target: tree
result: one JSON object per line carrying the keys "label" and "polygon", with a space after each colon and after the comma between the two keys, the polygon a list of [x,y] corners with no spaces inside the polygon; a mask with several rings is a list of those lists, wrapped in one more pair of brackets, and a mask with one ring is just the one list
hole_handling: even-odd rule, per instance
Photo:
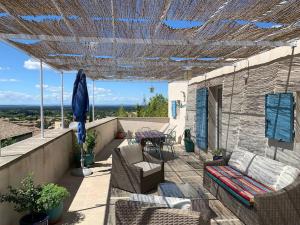
{"label": "tree", "polygon": [[122,105],[118,110],[116,114],[117,117],[128,117],[128,114]]}
{"label": "tree", "polygon": [[137,117],[144,117],[145,111],[144,107],[139,105],[136,106]]}
{"label": "tree", "polygon": [[168,117],[168,100],[163,95],[159,94],[151,98],[149,102],[144,110],[144,116],[147,117]]}

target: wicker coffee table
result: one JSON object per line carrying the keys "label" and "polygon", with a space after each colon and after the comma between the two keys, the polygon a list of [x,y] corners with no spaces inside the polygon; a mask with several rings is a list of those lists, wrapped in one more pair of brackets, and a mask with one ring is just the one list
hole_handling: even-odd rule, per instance
{"label": "wicker coffee table", "polygon": [[164,196],[165,197],[169,197],[186,198],[191,199],[192,204],[192,208],[197,211],[201,212],[205,214],[206,218],[212,218],[216,215],[214,213],[209,206],[209,200],[206,196],[201,189],[196,190],[196,189],[192,187],[189,183],[178,183],[166,182],[164,183],[160,183],[158,186],[158,195]]}

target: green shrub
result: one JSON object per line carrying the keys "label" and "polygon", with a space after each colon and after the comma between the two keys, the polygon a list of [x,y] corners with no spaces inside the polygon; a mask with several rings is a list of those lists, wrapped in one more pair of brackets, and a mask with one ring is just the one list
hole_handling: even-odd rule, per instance
{"label": "green shrub", "polygon": [[223,152],[224,151],[226,150],[222,148],[218,148],[220,149],[216,149],[212,150],[212,154],[215,156],[221,156]]}
{"label": "green shrub", "polygon": [[8,202],[14,204],[14,209],[18,212],[28,212],[31,214],[33,214],[41,212],[45,212],[58,206],[65,198],[69,196],[69,193],[66,188],[53,184],[54,183],[47,184],[43,186],[34,184],[32,173],[22,180],[19,188],[13,188],[9,185],[7,194],[0,194],[0,202]]}
{"label": "green shrub", "polygon": [[13,203],[14,205],[14,209],[18,212],[22,212],[37,213],[43,211],[43,207],[42,209],[37,200],[40,198],[41,194],[42,187],[38,185],[34,185],[32,174],[30,174],[25,178],[21,181],[21,184],[20,188],[12,188],[10,185],[8,188],[8,194],[0,194],[0,202],[6,202]]}
{"label": "green shrub", "polygon": [[91,153],[92,153],[94,149],[96,144],[96,140],[97,136],[95,131],[88,131],[86,136],[85,145],[84,143],[85,150],[86,152]]}
{"label": "green shrub", "polygon": [[66,188],[58,186],[58,185],[51,183],[43,186],[41,191],[39,199],[37,200],[38,204],[39,205],[46,211],[50,210],[54,208],[58,207],[61,202],[70,195]]}

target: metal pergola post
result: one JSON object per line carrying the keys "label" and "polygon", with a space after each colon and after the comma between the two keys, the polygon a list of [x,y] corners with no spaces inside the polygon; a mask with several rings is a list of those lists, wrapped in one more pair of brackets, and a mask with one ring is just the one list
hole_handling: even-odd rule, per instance
{"label": "metal pergola post", "polygon": [[93,94],[92,109],[92,115],[93,119],[92,117],[93,121],[95,121],[95,98],[94,94],[95,90],[95,80],[93,80]]}
{"label": "metal pergola post", "polygon": [[64,129],[64,75],[62,70],[61,75],[61,128]]}
{"label": "metal pergola post", "polygon": [[43,77],[43,63],[41,59],[40,61],[40,116],[41,124],[40,122],[41,134],[41,138],[44,138],[44,120],[43,103],[43,90],[44,86],[43,82],[44,84]]}

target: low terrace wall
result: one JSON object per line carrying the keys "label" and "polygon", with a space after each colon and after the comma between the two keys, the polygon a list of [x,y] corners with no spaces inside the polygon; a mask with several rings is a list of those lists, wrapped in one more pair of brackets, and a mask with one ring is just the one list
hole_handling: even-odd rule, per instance
{"label": "low terrace wall", "polygon": [[[75,138],[75,129],[57,129],[45,131],[45,138],[41,139],[39,135],[27,139],[1,149],[0,166],[0,193],[5,193],[9,185],[14,186],[18,185],[22,179],[30,173],[34,174],[35,183],[42,184],[59,181],[66,172],[71,168],[73,161],[73,154]],[[94,130],[97,135],[95,153],[99,154],[103,148],[111,142],[115,138],[115,134],[119,131],[137,130],[145,126],[158,130],[168,123],[168,118],[106,118],[86,124],[87,130]],[[8,204],[0,204],[0,225],[13,225],[18,224],[18,220],[22,216],[18,213],[14,212],[12,205]]]}
{"label": "low terrace wall", "polygon": [[158,130],[162,129],[165,124],[168,123],[169,123],[169,118],[161,117],[163,118],[155,117],[151,118],[147,117],[137,117],[135,118],[125,117],[123,118],[118,118],[118,131],[128,132],[129,131],[134,132],[144,127],[149,127],[149,128],[154,130]]}

